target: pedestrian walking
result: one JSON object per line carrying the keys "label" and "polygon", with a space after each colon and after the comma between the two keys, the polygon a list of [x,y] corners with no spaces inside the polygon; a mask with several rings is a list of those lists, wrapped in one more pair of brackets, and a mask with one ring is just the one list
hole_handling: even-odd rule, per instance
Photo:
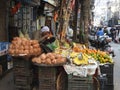
{"label": "pedestrian walking", "polygon": [[114,41],[116,37],[116,31],[114,27],[112,27],[110,31],[111,33],[112,41]]}

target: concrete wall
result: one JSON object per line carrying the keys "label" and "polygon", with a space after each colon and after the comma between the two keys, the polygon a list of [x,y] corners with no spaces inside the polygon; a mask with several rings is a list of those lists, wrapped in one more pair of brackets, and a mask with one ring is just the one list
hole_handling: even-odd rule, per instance
{"label": "concrete wall", "polygon": [[0,0],[0,42],[3,41],[7,41],[7,37],[6,26],[6,2],[8,1],[4,0]]}

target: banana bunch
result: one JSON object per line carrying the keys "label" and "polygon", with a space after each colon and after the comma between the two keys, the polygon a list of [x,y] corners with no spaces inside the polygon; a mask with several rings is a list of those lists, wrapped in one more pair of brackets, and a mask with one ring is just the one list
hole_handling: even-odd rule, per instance
{"label": "banana bunch", "polygon": [[77,65],[87,65],[88,63],[88,55],[84,53],[81,53],[77,54],[75,53],[76,56],[73,57],[73,63]]}

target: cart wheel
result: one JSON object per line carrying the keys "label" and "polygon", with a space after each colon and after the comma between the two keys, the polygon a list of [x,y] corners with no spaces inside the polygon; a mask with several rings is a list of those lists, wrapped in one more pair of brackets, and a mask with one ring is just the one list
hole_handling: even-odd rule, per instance
{"label": "cart wheel", "polygon": [[67,90],[67,84],[66,86],[67,82],[67,75],[65,71],[60,71],[62,72],[58,75],[57,82],[56,81],[57,85],[56,86],[57,90]]}

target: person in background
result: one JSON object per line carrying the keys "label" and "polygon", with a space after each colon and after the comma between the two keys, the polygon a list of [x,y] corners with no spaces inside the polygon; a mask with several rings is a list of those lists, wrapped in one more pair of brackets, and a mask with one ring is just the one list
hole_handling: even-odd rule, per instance
{"label": "person in background", "polygon": [[99,38],[99,37],[104,35],[104,33],[101,27],[99,27],[98,31],[96,33],[97,38]]}
{"label": "person in background", "polygon": [[120,26],[118,26],[118,36],[120,32]]}
{"label": "person in background", "polygon": [[101,27],[99,27],[97,32],[96,33],[97,39],[97,43],[96,47],[99,48],[100,46],[99,37],[104,35],[104,33]]}
{"label": "person in background", "polygon": [[108,31],[107,27],[104,27],[104,34],[105,32],[107,36],[108,35]]}
{"label": "person in background", "polygon": [[111,27],[107,27],[108,32],[108,36],[111,37],[111,31],[110,33]]}
{"label": "person in background", "polygon": [[67,33],[67,37],[68,39],[72,39],[73,37],[73,29],[70,27],[68,27]]}
{"label": "person in background", "polygon": [[116,26],[116,36],[119,36],[119,32],[120,28],[119,26]]}
{"label": "person in background", "polygon": [[113,41],[114,41],[116,37],[116,32],[115,27],[113,27],[110,29],[112,40]]}

